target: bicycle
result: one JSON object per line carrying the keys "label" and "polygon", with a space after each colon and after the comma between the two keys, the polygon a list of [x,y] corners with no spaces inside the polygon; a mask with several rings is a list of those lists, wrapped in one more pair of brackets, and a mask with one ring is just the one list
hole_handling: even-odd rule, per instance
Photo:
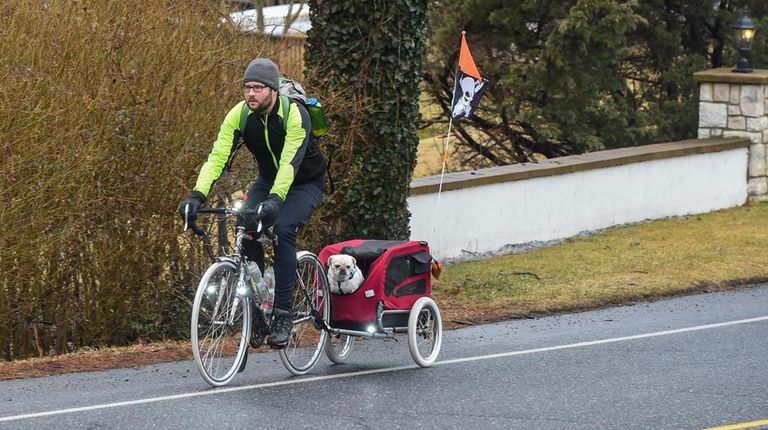
{"label": "bicycle", "polygon": [[[292,375],[304,375],[318,362],[321,351],[335,364],[345,363],[350,354],[355,338],[390,339],[397,334],[407,334],[408,346],[413,359],[421,368],[434,365],[441,348],[442,338],[442,320],[439,308],[430,295],[430,256],[426,242],[409,241],[351,240],[325,246],[317,256],[309,251],[297,251],[297,276],[293,291],[293,328],[287,346],[279,351],[281,361]],[[191,332],[194,360],[201,375],[211,386],[224,386],[243,370],[247,361],[248,346],[259,347],[269,333],[269,313],[273,304],[270,297],[259,292],[258,284],[251,283],[250,263],[242,252],[242,242],[247,234],[243,225],[235,228],[235,246],[230,250],[227,234],[227,219],[258,214],[258,209],[245,209],[243,202],[238,200],[232,208],[201,208],[198,213],[221,215],[218,227],[221,253],[203,275],[195,295],[191,323]],[[366,280],[356,292],[345,295],[331,294],[323,262],[331,255],[347,251],[367,267]],[[278,239],[267,228],[256,238],[266,244],[275,244]],[[194,222],[186,222],[185,229],[189,226],[197,235],[206,235]],[[255,327],[259,331],[253,336],[251,330]],[[260,222],[256,231],[262,231]]]}
{"label": "bicycle", "polygon": [[[221,216],[218,226],[220,254],[202,276],[194,300],[191,321],[191,336],[194,360],[197,368],[204,380],[212,386],[223,386],[230,382],[246,365],[249,345],[258,348],[269,333],[269,326],[272,297],[264,296],[251,281],[251,271],[254,267],[242,252],[242,243],[248,234],[242,225],[235,226],[235,245],[230,249],[227,233],[228,219],[256,215],[259,209],[245,209],[243,201],[239,200],[230,208],[201,208],[197,213]],[[333,350],[332,346],[325,346],[327,335],[327,319],[330,312],[328,297],[328,286],[324,269],[315,255],[308,251],[298,251],[297,256],[297,276],[293,291],[293,317],[294,327],[286,347],[278,350],[281,360],[291,374],[303,375],[312,368],[319,358],[321,350]],[[276,244],[277,238],[259,222],[257,230],[258,240],[266,244]],[[195,222],[187,220],[184,224],[198,235],[205,235],[204,231],[198,228]],[[251,330],[255,327],[259,332],[253,336]],[[337,354],[338,359],[345,354]]]}

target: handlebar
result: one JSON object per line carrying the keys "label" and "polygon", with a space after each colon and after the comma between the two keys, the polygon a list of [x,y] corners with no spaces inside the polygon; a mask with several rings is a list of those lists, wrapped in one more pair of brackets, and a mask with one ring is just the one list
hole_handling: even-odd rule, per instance
{"label": "handlebar", "polygon": [[255,209],[244,209],[236,210],[229,208],[199,208],[198,213],[222,214],[239,215],[255,215],[259,212]]}
{"label": "handlebar", "polygon": [[[213,214],[233,216],[258,215],[261,211],[261,205],[259,205],[257,209],[251,209],[243,208],[239,209],[227,208],[202,208],[198,209],[197,213]],[[185,212],[185,223],[184,230],[190,229],[197,235],[202,237],[206,236],[206,232],[198,227],[195,220],[188,219]],[[259,220],[256,231],[257,234],[262,234],[274,242],[276,239],[276,235],[268,228],[263,228],[262,220]]]}

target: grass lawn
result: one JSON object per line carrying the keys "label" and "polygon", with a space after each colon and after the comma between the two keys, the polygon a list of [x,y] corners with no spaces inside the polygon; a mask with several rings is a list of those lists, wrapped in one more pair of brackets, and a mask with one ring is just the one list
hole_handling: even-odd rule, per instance
{"label": "grass lawn", "polygon": [[441,279],[434,284],[433,293],[441,308],[446,307],[446,320],[460,322],[476,322],[603,307],[700,291],[728,288],[738,285],[768,281],[768,251],[768,202],[715,212],[613,228],[586,238],[569,240],[560,245],[473,262],[445,266]]}

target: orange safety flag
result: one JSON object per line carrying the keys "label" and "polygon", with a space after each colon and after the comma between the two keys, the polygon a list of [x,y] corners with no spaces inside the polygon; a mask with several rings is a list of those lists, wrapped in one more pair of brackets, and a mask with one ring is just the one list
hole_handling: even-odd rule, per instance
{"label": "orange safety flag", "polygon": [[462,37],[460,49],[459,60],[459,67],[462,72],[466,75],[468,75],[477,79],[482,79],[467,45],[465,36],[466,32],[462,32]]}

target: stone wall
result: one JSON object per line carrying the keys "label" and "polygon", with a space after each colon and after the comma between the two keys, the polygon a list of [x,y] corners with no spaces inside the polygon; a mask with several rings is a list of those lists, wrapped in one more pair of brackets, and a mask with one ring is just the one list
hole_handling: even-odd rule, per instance
{"label": "stone wall", "polygon": [[768,70],[756,70],[752,73],[733,73],[730,68],[721,68],[695,73],[693,78],[700,82],[699,115],[698,138],[717,137],[744,137],[750,140],[748,168],[748,189],[749,201],[757,201],[768,200],[768,172],[766,168],[766,143],[768,143]]}

